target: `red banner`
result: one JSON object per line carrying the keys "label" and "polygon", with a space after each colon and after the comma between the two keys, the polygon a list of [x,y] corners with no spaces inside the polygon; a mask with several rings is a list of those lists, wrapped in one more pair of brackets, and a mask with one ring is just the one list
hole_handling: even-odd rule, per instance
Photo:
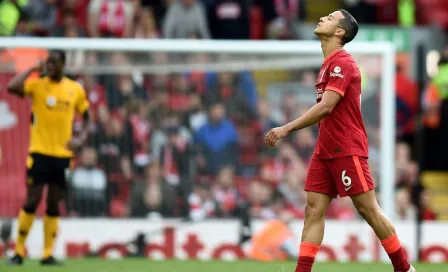
{"label": "red banner", "polygon": [[0,216],[15,217],[23,202],[25,195],[25,178],[26,160],[29,137],[30,111],[30,102],[26,100],[15,97],[7,93],[6,86],[11,76],[0,75]]}

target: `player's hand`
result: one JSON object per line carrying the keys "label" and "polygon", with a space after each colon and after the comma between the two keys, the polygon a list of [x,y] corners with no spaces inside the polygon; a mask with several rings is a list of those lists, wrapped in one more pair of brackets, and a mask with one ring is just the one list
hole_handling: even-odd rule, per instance
{"label": "player's hand", "polygon": [[285,126],[281,126],[283,127],[277,127],[270,130],[267,134],[265,138],[265,142],[271,146],[275,146],[276,142],[281,139],[287,136],[289,133]]}
{"label": "player's hand", "polygon": [[45,64],[44,60],[39,60],[39,62],[38,60],[32,68],[34,71],[39,72],[43,71]]}
{"label": "player's hand", "polygon": [[85,141],[85,137],[73,137],[67,144],[67,149],[71,150],[72,151],[76,151],[78,150],[84,145]]}

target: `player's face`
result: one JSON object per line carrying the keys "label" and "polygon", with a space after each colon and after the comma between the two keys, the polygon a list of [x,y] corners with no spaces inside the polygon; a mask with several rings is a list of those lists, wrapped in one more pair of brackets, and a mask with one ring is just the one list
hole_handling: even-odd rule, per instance
{"label": "player's face", "polygon": [[336,11],[324,17],[321,17],[314,31],[315,34],[319,36],[334,36],[338,30],[342,30],[338,27],[339,25],[340,20],[344,18],[343,14],[339,11]]}
{"label": "player's face", "polygon": [[64,66],[63,62],[59,54],[57,53],[51,53],[47,59],[46,63],[46,67],[49,78],[50,77],[55,78],[53,77],[58,77],[62,74]]}

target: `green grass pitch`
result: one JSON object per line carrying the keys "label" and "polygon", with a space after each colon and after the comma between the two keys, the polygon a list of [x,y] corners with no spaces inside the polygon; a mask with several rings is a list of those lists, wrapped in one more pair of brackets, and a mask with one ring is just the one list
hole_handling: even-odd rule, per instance
{"label": "green grass pitch", "polygon": [[[266,263],[250,261],[238,261],[234,262],[216,261],[207,261],[203,262],[197,261],[154,261],[142,259],[108,260],[88,259],[83,260],[68,260],[63,268],[53,268],[41,267],[36,261],[28,261],[21,267],[10,267],[5,265],[5,260],[1,260],[0,271],[5,272],[13,272],[17,271],[30,272],[52,271],[79,272],[172,272],[271,272],[293,272],[295,267],[295,262],[272,262]],[[313,272],[393,272],[391,265],[377,264],[343,263],[317,263],[313,269]],[[417,264],[416,267],[419,272],[448,272],[448,264]]]}

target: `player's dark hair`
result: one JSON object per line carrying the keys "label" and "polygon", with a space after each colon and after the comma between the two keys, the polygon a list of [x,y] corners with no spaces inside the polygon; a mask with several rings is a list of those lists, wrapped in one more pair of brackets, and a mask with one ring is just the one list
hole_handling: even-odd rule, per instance
{"label": "player's dark hair", "polygon": [[356,36],[358,32],[359,27],[357,22],[356,20],[350,13],[343,9],[338,10],[343,14],[344,18],[340,20],[339,27],[345,30],[345,34],[342,38],[342,41],[343,45],[352,41]]}
{"label": "player's dark hair", "polygon": [[66,53],[64,51],[60,50],[52,50],[51,53],[58,54],[60,59],[61,60],[63,64],[65,64],[66,58]]}

